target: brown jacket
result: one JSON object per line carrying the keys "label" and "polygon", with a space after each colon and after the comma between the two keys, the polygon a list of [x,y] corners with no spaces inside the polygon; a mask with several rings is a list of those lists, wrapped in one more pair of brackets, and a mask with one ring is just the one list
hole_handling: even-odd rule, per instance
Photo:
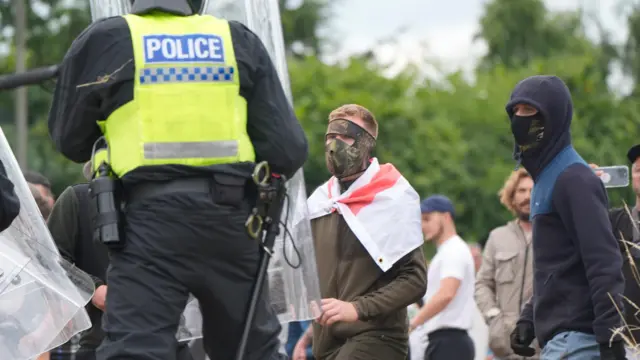
{"label": "brown jacket", "polygon": [[[509,360],[522,359],[511,351],[509,335],[514,329],[523,305],[532,297],[533,288],[532,284],[533,276],[532,267],[533,257],[531,245],[531,236],[526,236],[516,220],[515,220],[493,230],[490,234],[484,249],[482,265],[476,277],[475,296],[476,302],[489,327],[489,346],[494,354],[501,359]],[[487,313],[494,308],[499,309],[500,313],[491,319],[487,319]],[[536,357],[526,359],[538,359],[539,351]]]}
{"label": "brown jacket", "polygon": [[418,301],[426,293],[426,269],[422,247],[416,249],[399,261],[387,273],[381,270],[352,232],[341,215],[335,212],[311,221],[322,298],[333,298],[354,303],[360,318],[356,323],[337,323],[328,327],[323,327],[314,322],[313,327],[313,353],[317,359],[330,359],[336,356],[342,346],[350,339],[363,336],[376,337],[380,347],[379,358],[387,360],[403,360],[406,356],[408,336],[407,329],[407,306]]}

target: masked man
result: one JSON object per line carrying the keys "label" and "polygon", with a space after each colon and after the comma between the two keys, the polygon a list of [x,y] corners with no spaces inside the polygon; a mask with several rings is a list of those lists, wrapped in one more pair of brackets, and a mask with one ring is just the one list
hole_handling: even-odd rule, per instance
{"label": "masked man", "polygon": [[[245,224],[256,201],[257,189],[251,178],[256,162],[267,161],[272,172],[290,177],[304,164],[308,151],[306,137],[291,108],[269,54],[258,37],[242,24],[196,13],[187,0],[134,0],[130,14],[96,21],[76,39],[64,59],[49,118],[49,131],[58,150],[69,159],[78,162],[89,161],[95,143],[103,136],[109,146],[108,164],[122,198],[123,213],[111,212],[112,218],[123,216],[122,242],[111,252],[103,327],[106,336],[97,351],[98,360],[145,360],[176,359],[176,331],[191,292],[199,301],[203,318],[204,347],[211,358],[230,359],[236,352],[258,268],[261,250],[258,243],[248,235]],[[278,360],[280,324],[270,304],[267,291],[262,291],[246,351],[246,360]]]}
{"label": "masked man", "polygon": [[506,107],[516,144],[514,155],[517,161],[521,162],[534,180],[531,202],[534,264],[533,297],[525,306],[511,336],[511,347],[518,356],[534,356],[534,349],[529,346],[535,336],[543,348],[540,358],[552,360],[565,358],[615,360],[625,359],[624,344],[613,332],[622,325],[621,316],[616,308],[622,309],[622,294],[624,290],[624,279],[622,273],[622,261],[617,242],[613,235],[608,215],[608,198],[603,184],[571,145],[570,128],[572,117],[572,102],[570,93],[563,81],[554,76],[533,76],[517,84]]}
{"label": "masked man", "polygon": [[426,290],[426,271],[422,249],[421,219],[419,195],[391,164],[380,165],[371,155],[377,138],[378,126],[372,113],[360,105],[345,105],[331,112],[325,139],[325,152],[327,167],[334,176],[312,194],[308,202],[315,245],[322,300],[323,314],[301,338],[294,352],[294,360],[305,358],[304,350],[312,338],[314,358],[322,360],[405,360],[408,351],[407,306],[420,300]]}

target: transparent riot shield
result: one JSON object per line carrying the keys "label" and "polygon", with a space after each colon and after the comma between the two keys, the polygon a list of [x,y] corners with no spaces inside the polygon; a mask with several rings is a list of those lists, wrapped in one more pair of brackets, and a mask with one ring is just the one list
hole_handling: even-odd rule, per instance
{"label": "transparent riot shield", "polygon": [[[320,293],[315,256],[308,211],[306,203],[307,198],[303,173],[300,169],[287,184],[287,199],[282,221],[287,225],[281,229],[274,248],[274,255],[269,268],[270,295],[273,307],[277,312],[281,323],[314,319],[320,315],[319,310]],[[229,20],[235,20],[243,23],[253,31],[263,42],[272,59],[289,100],[292,101],[280,15],[277,0],[204,0],[201,12]]]}
{"label": "transparent riot shield", "polygon": [[10,227],[0,234],[0,353],[3,359],[22,360],[32,359],[40,354],[66,342],[74,335],[91,327],[91,322],[85,310],[85,306],[93,295],[95,285],[89,276],[76,268],[61,257],[45,223],[4,134],[0,128],[0,159],[6,170],[8,177],[14,185],[21,207],[19,214]]}
{"label": "transparent riot shield", "polygon": [[[202,337],[202,321],[197,300],[191,295],[180,322],[180,326],[176,336],[179,341],[186,341]],[[92,20],[94,22],[103,18],[126,15],[131,11],[131,0],[90,0],[90,5]]]}
{"label": "transparent riot shield", "polygon": [[105,18],[127,14],[131,11],[131,0],[90,0],[90,8],[92,19],[94,22],[100,19]]}

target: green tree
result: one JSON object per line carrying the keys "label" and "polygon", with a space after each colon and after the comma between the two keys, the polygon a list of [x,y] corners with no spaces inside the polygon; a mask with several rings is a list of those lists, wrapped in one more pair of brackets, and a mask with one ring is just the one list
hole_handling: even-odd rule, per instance
{"label": "green tree", "polygon": [[640,51],[640,4],[629,2],[629,6],[627,12],[627,23],[628,31],[627,38],[623,46],[622,59],[623,68],[626,75],[630,76],[634,83],[633,98],[637,98],[640,94],[638,94],[637,85],[640,81],[640,56],[637,55]]}
{"label": "green tree", "polygon": [[617,57],[616,47],[611,43],[610,36],[596,20],[595,26],[599,30],[600,40],[595,44],[588,39],[585,30],[584,14],[583,10],[559,12],[548,12],[543,0],[523,0],[519,1],[501,0],[493,0],[485,4],[484,12],[480,20],[480,31],[475,35],[475,40],[483,40],[487,43],[488,51],[481,63],[481,69],[486,69],[498,65],[503,65],[510,68],[526,67],[537,58],[548,58],[553,57],[581,55],[589,52],[598,60],[593,64],[598,66],[596,71],[603,76],[603,82],[609,74],[609,66],[611,61]]}
{"label": "green tree", "polygon": [[285,45],[290,55],[296,56],[315,55],[320,55],[327,40],[320,35],[319,30],[322,26],[326,25],[330,12],[330,6],[335,2],[330,0],[305,0],[301,2],[296,6],[293,6],[289,0],[279,0]]}

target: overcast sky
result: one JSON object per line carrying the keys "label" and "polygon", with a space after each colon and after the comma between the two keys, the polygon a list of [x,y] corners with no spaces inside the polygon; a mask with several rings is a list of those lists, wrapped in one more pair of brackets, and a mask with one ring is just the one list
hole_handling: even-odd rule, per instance
{"label": "overcast sky", "polygon": [[[332,37],[341,39],[341,51],[338,55],[351,51],[357,51],[369,48],[380,38],[385,38],[404,25],[408,27],[408,31],[402,38],[401,44],[393,48],[383,48],[379,50],[380,56],[386,60],[392,60],[403,62],[409,59],[419,59],[422,55],[441,59],[449,68],[472,67],[475,59],[485,51],[485,45],[479,42],[473,43],[472,38],[478,29],[478,21],[483,12],[484,0],[338,0],[334,13],[334,17],[329,30]],[[546,0],[548,8],[556,10],[576,9],[581,2],[592,12],[597,13],[607,28],[613,31],[616,38],[622,39],[626,36],[624,23],[616,13],[616,0]],[[427,44],[426,53],[422,50],[421,43]]]}

